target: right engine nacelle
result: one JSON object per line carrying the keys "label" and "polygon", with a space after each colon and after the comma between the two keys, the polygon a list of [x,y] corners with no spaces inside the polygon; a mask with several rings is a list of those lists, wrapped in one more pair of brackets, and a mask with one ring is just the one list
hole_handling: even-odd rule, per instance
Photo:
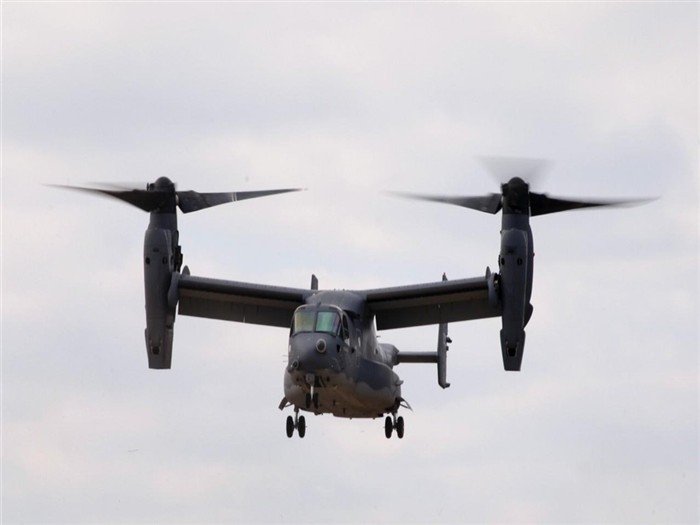
{"label": "right engine nacelle", "polygon": [[527,299],[529,251],[527,230],[519,229],[502,230],[501,237],[501,252],[499,257],[500,283],[500,296],[502,307],[502,328],[500,334],[504,368],[509,371],[520,371],[523,354],[525,338],[524,326],[526,322],[526,310],[529,303]]}

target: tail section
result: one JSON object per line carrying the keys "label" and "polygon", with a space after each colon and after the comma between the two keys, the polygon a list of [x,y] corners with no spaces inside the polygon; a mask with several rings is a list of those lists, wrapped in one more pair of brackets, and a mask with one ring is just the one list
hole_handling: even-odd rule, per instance
{"label": "tail section", "polygon": [[[437,352],[400,352],[396,350],[394,360],[394,364],[407,363],[434,363],[437,365],[438,385],[444,389],[450,386],[446,379],[447,359],[448,344],[452,342],[448,334],[448,323],[440,323],[438,330]],[[447,277],[443,273],[443,281],[447,281]]]}
{"label": "tail section", "polygon": [[[449,350],[448,343],[452,342],[448,335],[448,323],[440,323],[438,330],[437,355],[437,361],[438,383],[440,387],[444,389],[450,386],[446,379],[447,357],[447,351]],[[443,274],[443,281],[447,280],[446,274]]]}
{"label": "tail section", "polygon": [[437,359],[438,385],[444,389],[450,386],[446,379],[447,357],[447,351],[449,350],[448,343],[451,343],[451,340],[447,334],[447,323],[441,323],[439,326],[438,338]]}

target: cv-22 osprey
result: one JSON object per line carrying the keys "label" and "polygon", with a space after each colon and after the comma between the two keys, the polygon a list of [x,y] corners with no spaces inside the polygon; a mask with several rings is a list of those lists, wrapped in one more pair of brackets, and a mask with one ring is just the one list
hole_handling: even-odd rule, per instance
{"label": "cv-22 osprey", "polygon": [[[522,177],[512,177],[501,186],[501,193],[475,197],[445,197],[401,194],[415,198],[452,204],[493,214],[502,212],[501,242],[497,273],[487,268],[484,275],[472,278],[449,280],[395,287],[363,290],[320,290],[314,275],[309,289],[248,283],[191,275],[183,260],[177,225],[176,207],[186,213],[233,201],[297,191],[293,189],[230,193],[202,193],[176,190],[174,182],[162,176],[144,190],[73,188],[115,197],[150,213],[150,223],[145,233],[143,259],[145,286],[146,325],[145,340],[150,369],[171,369],[175,314],[287,328],[289,332],[288,359],[284,376],[284,396],[278,408],[293,407],[294,415],[286,418],[286,435],[292,437],[295,431],[303,439],[307,425],[300,411],[349,418],[385,417],[385,437],[404,436],[404,418],[396,415],[401,407],[409,407],[402,395],[401,380],[393,368],[402,363],[436,363],[439,386],[446,389],[446,358],[449,344],[448,323],[501,316],[500,342],[505,371],[520,371],[523,355],[526,327],[532,315],[533,241],[529,217],[579,208],[625,204],[633,201],[573,201],[531,192]],[[439,325],[436,352],[402,352],[393,345],[379,342],[376,331],[426,325]]]}

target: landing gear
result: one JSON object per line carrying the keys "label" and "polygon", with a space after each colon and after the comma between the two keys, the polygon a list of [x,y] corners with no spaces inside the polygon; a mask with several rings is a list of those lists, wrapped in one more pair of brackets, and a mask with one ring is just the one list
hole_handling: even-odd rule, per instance
{"label": "landing gear", "polygon": [[288,415],[286,422],[286,433],[288,438],[292,438],[295,428],[297,431],[300,438],[304,438],[306,429],[305,417],[298,414],[299,410],[300,409],[296,408],[294,417]]}
{"label": "landing gear", "polygon": [[304,438],[306,430],[305,416],[301,416],[298,418],[297,429],[300,438]]}
{"label": "landing gear", "polygon": [[310,388],[310,392],[305,394],[305,408],[309,409],[313,403],[315,409],[319,409],[319,395],[315,391],[316,377],[312,374],[307,374],[305,379]]}
{"label": "landing gear", "polygon": [[405,426],[403,416],[396,417],[396,413],[393,413],[392,416],[387,416],[385,420],[385,435],[387,439],[391,439],[394,429],[398,438],[401,439],[404,437],[404,430]]}
{"label": "landing gear", "polygon": [[[309,409],[312,405],[316,409],[320,408],[319,407],[319,397],[318,393],[307,393],[305,396],[305,408]],[[313,386],[312,389],[313,391]]]}

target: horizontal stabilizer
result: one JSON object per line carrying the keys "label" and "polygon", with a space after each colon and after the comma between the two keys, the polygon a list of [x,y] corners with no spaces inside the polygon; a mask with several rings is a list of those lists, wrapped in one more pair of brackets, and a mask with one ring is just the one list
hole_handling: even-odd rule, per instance
{"label": "horizontal stabilizer", "polygon": [[407,363],[438,363],[438,357],[437,353],[433,352],[399,352],[396,357],[396,364]]}

